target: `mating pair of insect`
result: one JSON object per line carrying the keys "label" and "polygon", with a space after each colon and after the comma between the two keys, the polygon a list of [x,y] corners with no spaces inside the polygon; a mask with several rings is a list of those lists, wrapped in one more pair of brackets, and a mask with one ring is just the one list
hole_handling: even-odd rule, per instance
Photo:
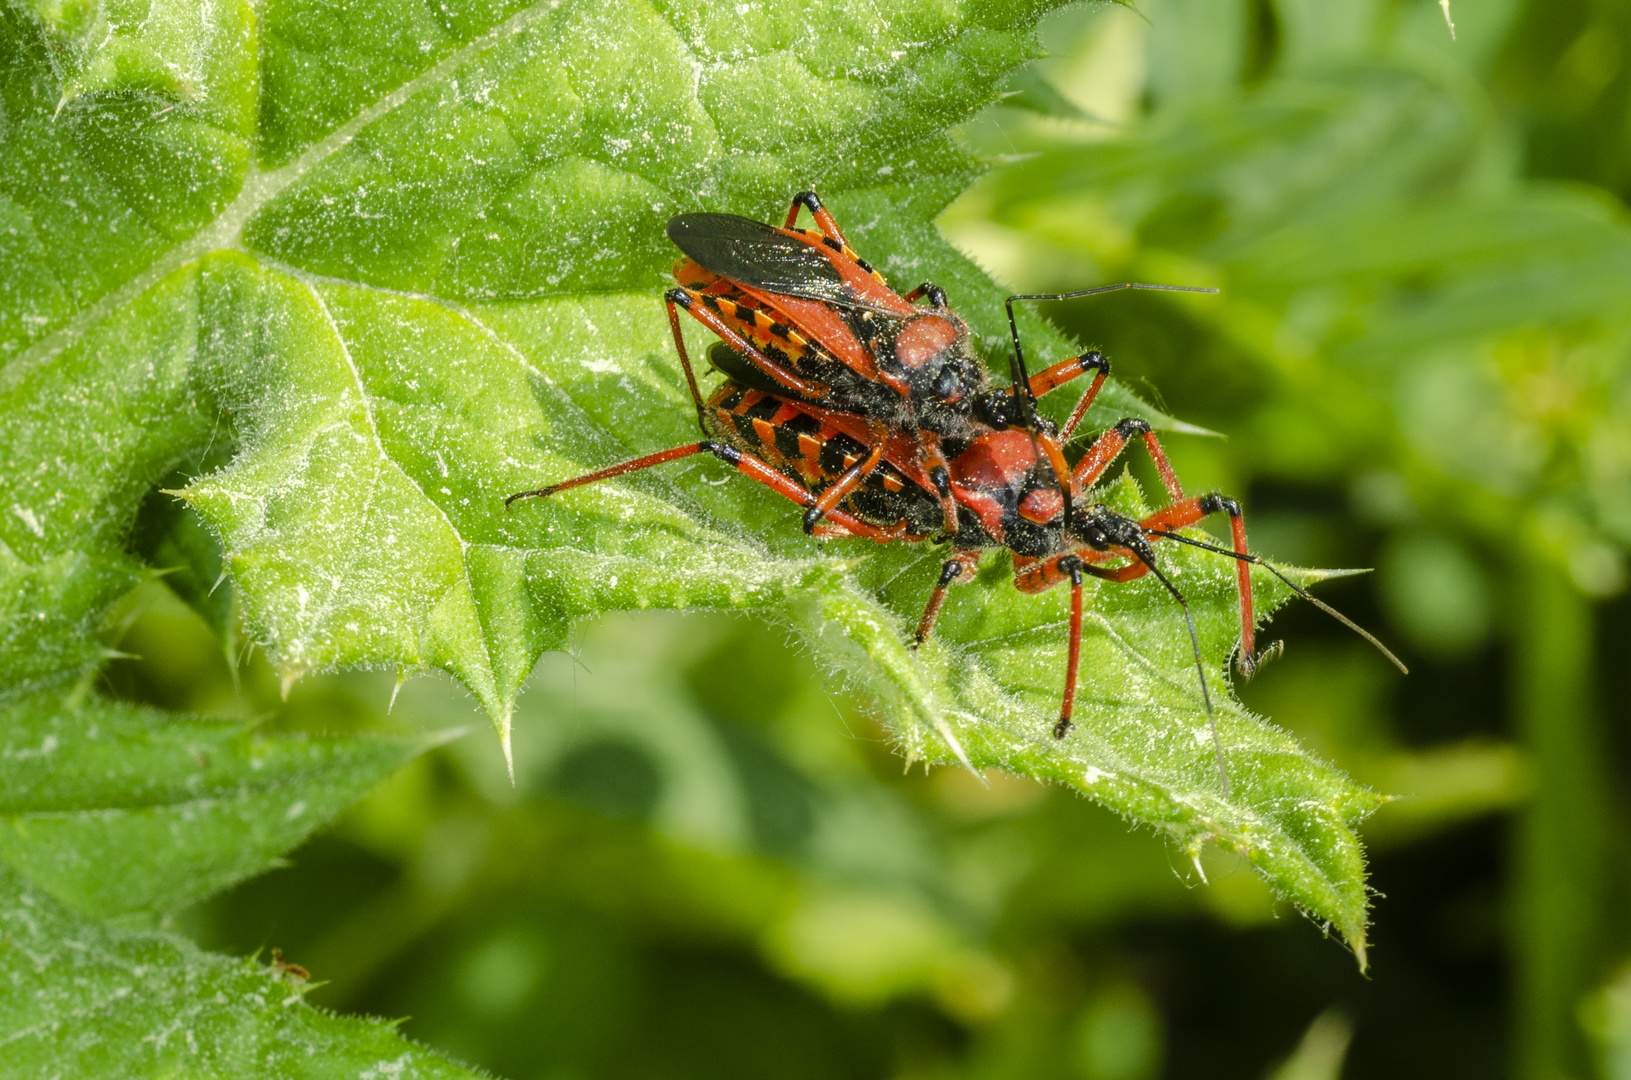
{"label": "mating pair of insect", "polygon": [[[1068,581],[1072,589],[1067,669],[1055,738],[1069,734],[1079,668],[1085,576],[1124,583],[1153,573],[1183,610],[1224,790],[1229,784],[1194,621],[1187,600],[1157,563],[1152,543],[1166,538],[1236,559],[1241,636],[1236,665],[1248,677],[1258,666],[1249,565],[1262,565],[1297,592],[1365,637],[1404,670],[1380,642],[1249,551],[1239,504],[1219,492],[1187,497],[1154,432],[1143,418],[1125,418],[1100,435],[1073,467],[1062,452],[1106,382],[1111,366],[1101,352],[1089,351],[1031,376],[1027,371],[1012,305],[1019,300],[1062,300],[1124,289],[1212,292],[1178,286],[1123,284],[1066,293],[1010,296],[1006,305],[1013,346],[1009,386],[993,385],[972,349],[967,324],[949,308],[945,292],[927,282],[901,296],[852,249],[813,191],[796,195],[781,229],[732,214],[690,213],[672,218],[666,232],[683,254],[665,306],[704,439],[508,497],[540,497],[706,452],[805,508],[803,528],[817,537],[862,537],[881,542],[935,540],[951,547],[915,633],[917,644],[928,638],[952,584],[973,577],[980,551],[1003,546],[1013,553],[1016,588],[1033,594]],[[1083,498],[1133,439],[1143,441],[1171,500],[1167,506],[1139,521]],[[718,336],[707,358],[726,380],[704,400],[681,332],[681,309]],[[1037,413],[1037,397],[1090,373],[1092,380],[1062,427]],[[1177,532],[1219,512],[1229,517],[1232,547],[1215,545]],[[795,229],[802,207],[811,211],[815,229]]]}

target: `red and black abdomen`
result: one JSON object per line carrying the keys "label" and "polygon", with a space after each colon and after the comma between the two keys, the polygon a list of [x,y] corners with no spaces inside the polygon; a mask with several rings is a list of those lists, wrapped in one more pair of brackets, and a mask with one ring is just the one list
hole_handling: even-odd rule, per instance
{"label": "red and black abdomen", "polygon": [[[844,471],[866,456],[867,448],[860,441],[783,398],[727,381],[709,399],[706,418],[713,436],[752,453],[817,495],[837,480]],[[943,513],[936,498],[885,460],[841,505],[864,522],[890,527],[905,518],[909,532],[924,535],[939,530]]]}

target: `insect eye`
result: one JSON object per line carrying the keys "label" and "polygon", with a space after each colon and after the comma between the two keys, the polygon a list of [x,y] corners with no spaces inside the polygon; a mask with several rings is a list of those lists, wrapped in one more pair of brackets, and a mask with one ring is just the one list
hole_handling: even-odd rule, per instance
{"label": "insect eye", "polygon": [[1082,540],[1096,550],[1106,550],[1109,545],[1109,539],[1103,529],[1096,523],[1089,521],[1081,524],[1076,531]]}
{"label": "insect eye", "polygon": [[1009,426],[1012,398],[1004,392],[994,392],[978,396],[974,403],[976,415],[983,421],[993,427],[1000,428]]}

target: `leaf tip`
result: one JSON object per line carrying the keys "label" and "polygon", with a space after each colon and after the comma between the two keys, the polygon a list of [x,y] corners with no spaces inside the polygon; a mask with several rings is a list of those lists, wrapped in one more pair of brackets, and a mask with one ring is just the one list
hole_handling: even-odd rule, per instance
{"label": "leaf tip", "polygon": [[306,669],[297,665],[284,669],[281,676],[280,686],[281,701],[288,702],[293,685],[306,673]]}
{"label": "leaf tip", "polygon": [[1364,933],[1360,932],[1350,938],[1350,945],[1353,952],[1361,975],[1368,974],[1368,962],[1367,943]]}
{"label": "leaf tip", "polygon": [[[983,778],[979,770],[975,768],[961,743],[944,719],[938,715],[932,715],[931,722],[933,727],[956,757],[960,764],[977,777]],[[907,764],[908,770],[912,762],[909,756]]]}
{"label": "leaf tip", "polygon": [[500,741],[510,783],[514,787],[516,783],[511,736],[511,726],[507,715],[500,725],[499,733]]}
{"label": "leaf tip", "polygon": [[1166,429],[1176,433],[1218,438],[1226,438],[1222,433],[1174,418],[1169,420],[1163,425]]}
{"label": "leaf tip", "polygon": [[387,715],[391,714],[401,689],[407,680],[408,676],[405,670],[399,669],[387,705]]}

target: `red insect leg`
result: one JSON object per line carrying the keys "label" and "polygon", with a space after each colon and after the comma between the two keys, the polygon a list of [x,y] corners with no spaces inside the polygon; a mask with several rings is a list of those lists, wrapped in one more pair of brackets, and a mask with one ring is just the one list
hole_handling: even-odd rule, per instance
{"label": "red insect leg", "polygon": [[546,498],[560,491],[586,485],[708,451],[714,444],[704,441],[685,445],[638,458],[538,489],[514,494],[505,499],[506,508],[518,499],[526,497]]}
{"label": "red insect leg", "polygon": [[945,529],[948,535],[954,535],[960,530],[956,499],[952,491],[949,465],[940,446],[938,434],[923,430],[919,434],[921,440],[918,452],[923,474],[930,481],[941,504]]}
{"label": "red insect leg", "polygon": [[1058,561],[1070,576],[1072,588],[1066,679],[1059,717],[1053,732],[1056,739],[1063,739],[1073,726],[1071,719],[1076,691],[1079,667],[1083,615],[1082,572],[1084,568],[1080,560],[1068,556]]}
{"label": "red insect leg", "polygon": [[[506,507],[518,499],[529,497],[546,498],[561,491],[593,483],[701,453],[711,453],[743,474],[800,505],[809,506],[816,502],[816,496],[763,461],[730,445],[711,440],[704,440],[648,455],[538,489],[514,494],[506,498]],[[836,508],[827,515],[829,529],[822,535],[833,536],[844,535],[874,539],[883,542],[916,538],[905,535],[904,521],[889,529],[876,526]]]}
{"label": "red insect leg", "polygon": [[803,191],[794,196],[783,228],[790,230],[794,229],[801,207],[808,207],[817,225],[823,234],[847,248],[848,244],[832,215],[824,207],[816,193],[812,191]]}
{"label": "red insect leg", "polygon": [[874,441],[865,457],[857,461],[841,475],[839,479],[823,492],[807,510],[803,523],[806,533],[813,533],[818,523],[827,516],[867,477],[873,472],[883,460],[889,441],[889,432],[880,425],[873,425]]}
{"label": "red insect leg", "polygon": [[825,387],[793,375],[765,356],[750,342],[724,321],[720,316],[697,301],[701,293],[683,288],[676,288],[666,293],[665,300],[670,308],[672,318],[677,325],[677,316],[671,312],[676,304],[713,332],[774,380],[803,398],[820,399],[825,395]]}
{"label": "red insect leg", "polygon": [[[1240,508],[1236,501],[1216,492],[1179,501],[1142,520],[1141,525],[1145,530],[1170,531],[1196,524],[1205,517],[1218,512],[1228,513],[1230,520],[1233,550],[1237,555],[1248,556],[1245,529]],[[1241,623],[1241,647],[1238,664],[1241,673],[1249,677],[1255,670],[1259,659],[1255,651],[1253,605],[1248,559],[1240,559],[1236,561]]]}
{"label": "red insect leg", "polygon": [[1092,351],[1052,366],[1030,378],[1029,385],[1033,397],[1039,397],[1091,371],[1095,372],[1095,378],[1078,402],[1059,434],[1059,442],[1068,442],[1100,391],[1109,373],[1109,361],[1099,352]]}
{"label": "red insect leg", "polygon": [[1080,493],[1080,487],[1067,465],[1058,441],[1044,432],[1039,431],[1034,433],[1035,440],[1047,458],[1061,486],[1069,484],[1071,497]]}
{"label": "red insect leg", "polygon": [[932,631],[942,609],[950,586],[961,579],[973,577],[977,569],[978,551],[959,551],[944,563],[939,580],[932,592],[914,636],[913,646],[922,644]]}
{"label": "red insect leg", "polygon": [[927,296],[932,307],[939,309],[945,309],[949,306],[947,297],[944,291],[931,282],[923,282],[901,298],[909,304]]}
{"label": "red insect leg", "polygon": [[706,408],[684,341],[676,305],[673,301],[667,301],[666,308],[673,337],[687,383],[697,411],[699,425],[706,436],[708,432],[704,417]]}
{"label": "red insect leg", "polygon": [[[1074,552],[1074,556],[1086,563],[1085,572],[1100,579],[1120,583],[1130,582],[1147,574],[1150,570],[1131,553],[1117,548],[1099,551],[1084,547]],[[1072,552],[1046,559],[1015,557],[1015,588],[1026,594],[1039,594],[1070,579],[1068,569],[1060,563],[1072,557]],[[1095,564],[1118,559],[1134,559],[1128,565],[1107,569]]]}
{"label": "red insect leg", "polygon": [[[831,214],[826,210],[814,191],[803,191],[794,197],[783,227],[784,232],[802,236],[808,241],[814,241],[814,236],[820,236],[820,245],[828,249],[829,259],[835,254],[841,258],[834,259],[834,266],[857,297],[901,314],[910,314],[910,304],[894,293],[884,278],[851,248]],[[817,226],[814,234],[795,228],[801,206],[809,208]]]}
{"label": "red insect leg", "polygon": [[[1121,583],[1133,581],[1151,572],[1153,567],[1132,552],[1116,548],[1101,551],[1083,547],[1074,553],[1065,553],[1045,560],[1016,558],[1015,586],[1023,592],[1038,593],[1069,579],[1072,586],[1070,630],[1065,689],[1059,719],[1054,728],[1055,738],[1063,738],[1073,727],[1071,720],[1079,671],[1082,613],[1081,579],[1084,573],[1104,580]],[[1105,567],[1094,564],[1124,558],[1134,560],[1120,567]],[[1184,605],[1183,597],[1174,590],[1174,598]],[[1203,695],[1205,691],[1204,671],[1201,676]]]}
{"label": "red insect leg", "polygon": [[1100,436],[1076,466],[1073,479],[1079,488],[1090,488],[1119,454],[1133,435],[1141,436],[1170,497],[1176,502],[1184,499],[1181,485],[1157,438],[1153,433],[1148,422],[1138,418],[1125,418]]}

